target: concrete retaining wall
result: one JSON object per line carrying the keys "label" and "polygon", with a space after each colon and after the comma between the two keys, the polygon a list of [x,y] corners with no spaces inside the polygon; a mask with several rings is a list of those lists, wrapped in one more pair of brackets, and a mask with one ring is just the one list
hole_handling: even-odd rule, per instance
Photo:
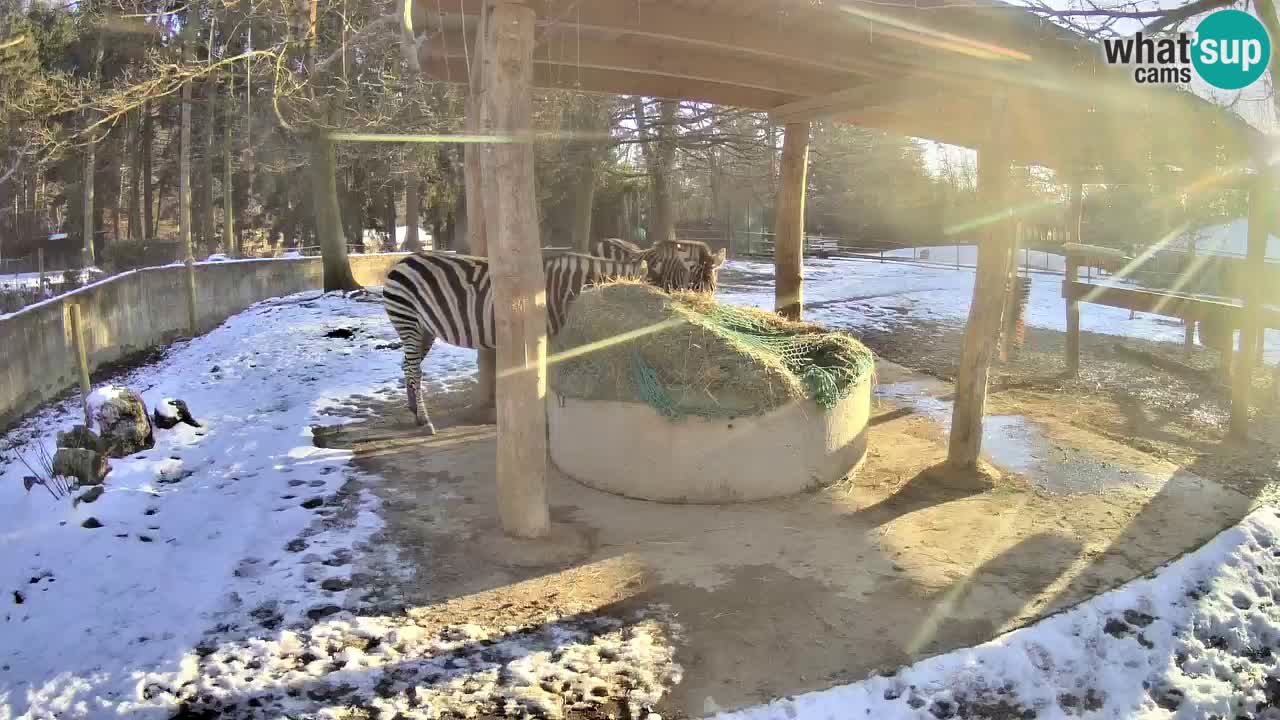
{"label": "concrete retaining wall", "polygon": [[[5,429],[33,409],[78,382],[66,308],[73,301],[81,306],[90,371],[185,335],[188,325],[184,266],[167,266],[127,272],[49,301],[33,305],[0,320],[0,430]],[[206,332],[258,301],[323,287],[321,259],[309,258],[271,259],[200,263],[195,266],[199,331]],[[350,261],[356,280],[364,285],[381,285],[388,269],[405,254],[352,255]]]}

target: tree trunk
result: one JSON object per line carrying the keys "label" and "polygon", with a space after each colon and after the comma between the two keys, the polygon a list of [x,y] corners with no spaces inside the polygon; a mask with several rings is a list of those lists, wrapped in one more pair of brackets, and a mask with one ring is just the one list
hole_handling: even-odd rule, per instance
{"label": "tree trunk", "polygon": [[321,248],[323,271],[324,291],[346,291],[360,289],[360,285],[355,281],[349,264],[337,189],[337,166],[335,146],[326,135],[316,131],[310,139],[311,173],[313,186],[312,195],[316,234]]}
{"label": "tree trunk", "polygon": [[142,135],[140,128],[142,118],[139,113],[133,113],[131,117],[129,136],[130,179],[127,215],[128,221],[128,233],[130,241],[134,243],[141,243],[143,234],[141,211],[141,186],[142,164],[141,140]]}
{"label": "tree trunk", "polygon": [[572,245],[576,252],[588,253],[590,248],[592,216],[595,190],[595,169],[593,164],[585,163],[578,168],[574,194],[574,214],[572,228]]}
{"label": "tree trunk", "polygon": [[675,238],[674,227],[675,223],[671,182],[677,145],[675,121],[678,102],[664,99],[661,103],[660,125],[657,134],[657,144],[650,169],[653,213],[650,219],[651,243]]}
{"label": "tree trunk", "polygon": [[[986,396],[990,367],[1002,324],[1005,294],[1012,263],[1013,221],[1005,217],[989,223],[980,230],[977,265],[971,307],[962,342],[948,450],[948,464],[952,470],[967,472],[976,471],[981,449]],[[989,140],[978,150],[978,189],[980,206],[985,216],[1000,217],[1001,210],[1008,207],[1010,160],[1001,141],[1007,124],[1004,98],[998,95],[993,101]]]}
{"label": "tree trunk", "polygon": [[[527,143],[499,143],[484,146],[481,157],[486,227],[489,234],[497,348],[497,410],[498,422],[496,474],[499,515],[504,532],[517,538],[543,538],[551,534],[546,482],[547,456],[546,417],[546,290],[538,239],[533,146]],[[531,95],[535,18],[533,9],[514,3],[499,3],[492,7],[492,26],[487,27],[484,71],[483,116],[489,129],[501,136],[520,135],[531,130]]]}
{"label": "tree trunk", "polygon": [[[192,240],[192,219],[191,206],[192,200],[191,177],[191,128],[192,90],[190,82],[183,84],[181,91],[181,113],[179,133],[179,161],[178,198],[179,250],[184,261],[190,261],[194,259]],[[188,32],[183,41],[183,59],[189,63],[194,54],[192,36],[198,33]]]}
{"label": "tree trunk", "polygon": [[[204,249],[211,251],[215,249],[219,239],[215,231],[214,168],[216,119],[218,114],[218,104],[216,100],[217,82],[211,77],[205,80],[204,91],[205,115],[206,121],[203,130],[202,154],[199,173],[202,180],[200,227],[201,236]],[[231,248],[223,247],[222,252],[229,252]]]}
{"label": "tree trunk", "polygon": [[238,258],[242,253],[237,240],[234,217],[233,166],[233,146],[232,129],[234,118],[234,81],[229,80],[224,108],[223,157],[222,197],[223,203],[223,245],[225,250]]}
{"label": "tree trunk", "polygon": [[96,262],[94,243],[94,223],[95,213],[94,202],[96,155],[96,141],[90,137],[84,151],[82,171],[82,189],[81,196],[82,204],[81,219],[82,241],[82,262],[84,267],[93,266]]}
{"label": "tree trunk", "polygon": [[417,252],[423,249],[419,234],[420,208],[420,180],[416,173],[416,169],[410,167],[406,173],[405,192],[405,216],[406,234],[403,249],[408,252]]}
{"label": "tree trunk", "polygon": [[803,304],[803,258],[805,199],[810,126],[808,122],[786,123],[775,219],[775,310],[784,317],[797,321],[801,319]]}
{"label": "tree trunk", "polygon": [[388,234],[388,238],[384,245],[384,250],[394,251],[398,249],[395,244],[397,220],[396,189],[394,182],[389,181],[387,185],[385,193],[384,212],[384,228]]}
{"label": "tree trunk", "polygon": [[143,221],[140,236],[140,240],[144,243],[150,238],[155,237],[158,232],[156,227],[154,190],[152,182],[153,162],[154,127],[150,104],[145,102],[142,107],[142,141],[140,150],[142,154],[140,179],[143,191]]}

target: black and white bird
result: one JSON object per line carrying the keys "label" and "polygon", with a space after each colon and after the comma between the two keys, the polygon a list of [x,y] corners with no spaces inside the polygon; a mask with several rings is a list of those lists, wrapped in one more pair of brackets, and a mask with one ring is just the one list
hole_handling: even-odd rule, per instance
{"label": "black and white bird", "polygon": [[192,416],[186,403],[180,399],[165,398],[158,403],[153,412],[154,425],[162,429],[170,429],[182,422],[194,427],[203,427]]}

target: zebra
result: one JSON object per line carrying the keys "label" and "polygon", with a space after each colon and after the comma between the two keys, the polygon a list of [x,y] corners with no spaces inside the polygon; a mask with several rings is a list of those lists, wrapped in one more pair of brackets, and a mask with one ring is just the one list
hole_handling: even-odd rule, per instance
{"label": "zebra", "polygon": [[646,281],[668,292],[675,290],[688,290],[714,293],[718,284],[718,272],[725,262],[725,253],[723,249],[714,254],[704,242],[668,240],[656,243],[647,250],[627,241],[615,238],[608,238],[596,242],[593,248],[595,254],[601,257],[619,260],[638,258],[644,259],[648,266]]}
{"label": "zebra", "polygon": [[[420,251],[396,263],[389,271],[384,284],[383,303],[390,320],[402,342],[404,353],[403,367],[409,404],[418,425],[427,427],[427,434],[435,434],[421,389],[421,364],[437,337],[448,344],[471,349],[492,349],[496,348],[493,289],[488,258]],[[565,321],[569,304],[584,286],[617,277],[640,277],[646,267],[641,260],[613,260],[575,253],[565,253],[544,258],[549,334],[556,334]]]}

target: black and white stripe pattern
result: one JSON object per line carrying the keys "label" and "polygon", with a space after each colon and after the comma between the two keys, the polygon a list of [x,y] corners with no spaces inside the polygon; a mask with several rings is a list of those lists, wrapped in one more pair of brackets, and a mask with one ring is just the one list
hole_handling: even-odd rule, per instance
{"label": "black and white stripe pattern", "polygon": [[640,258],[648,264],[647,282],[666,291],[687,290],[702,292],[714,292],[718,284],[718,272],[725,262],[725,252],[713,253],[705,243],[690,241],[668,240],[655,243],[653,247],[646,250],[630,242],[615,238],[608,238],[596,242],[593,248],[595,254],[601,257],[621,260]]}
{"label": "black and white stripe pattern", "polygon": [[[421,390],[421,363],[437,338],[451,345],[475,349],[492,349],[496,346],[492,284],[488,258],[428,252],[422,252],[407,257],[394,265],[388,273],[384,286],[384,307],[403,344],[405,379],[409,402],[418,423],[434,433]],[[569,304],[585,286],[618,277],[638,277],[644,270],[640,259],[614,260],[573,253],[566,253],[544,258],[549,332],[554,335],[564,322]]]}

